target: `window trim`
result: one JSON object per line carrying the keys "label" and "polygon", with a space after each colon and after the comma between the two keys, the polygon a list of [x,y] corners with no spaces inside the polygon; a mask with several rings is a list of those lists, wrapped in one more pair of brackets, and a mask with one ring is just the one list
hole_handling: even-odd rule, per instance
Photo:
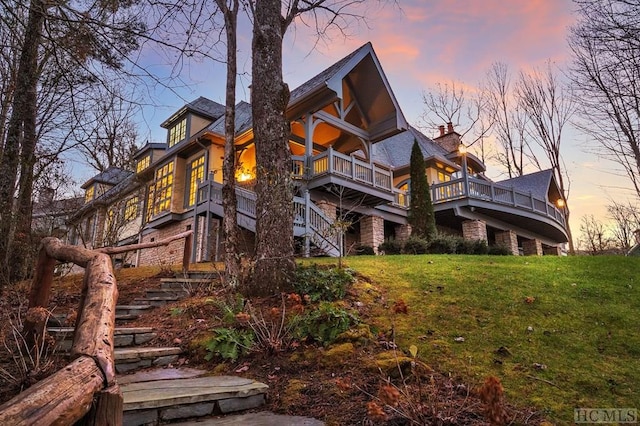
{"label": "window trim", "polygon": [[[186,209],[195,205],[197,200],[197,189],[198,181],[203,182],[206,175],[206,157],[204,153],[190,161],[187,165],[185,174],[186,174],[185,184],[184,203]],[[194,170],[201,170],[197,172],[194,176]],[[194,166],[195,163],[201,163]],[[193,195],[193,201],[191,200]]]}

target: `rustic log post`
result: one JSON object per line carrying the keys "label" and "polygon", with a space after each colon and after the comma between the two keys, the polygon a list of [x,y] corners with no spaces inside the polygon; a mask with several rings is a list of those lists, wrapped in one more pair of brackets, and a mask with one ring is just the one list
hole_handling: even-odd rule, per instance
{"label": "rustic log post", "polygon": [[[53,279],[55,265],[57,261],[46,253],[45,241],[40,248],[37,260],[35,272],[30,291],[28,309],[40,307],[44,308],[48,306]],[[37,350],[38,344],[43,334],[45,324],[38,324],[33,315],[28,315],[22,330],[26,345],[28,351]]]}
{"label": "rustic log post", "polygon": [[112,385],[115,381],[115,374],[113,348],[113,339],[115,324],[115,309],[118,293],[110,257],[105,254],[97,254],[86,266],[83,289],[84,307],[78,317],[71,353],[72,357],[84,355],[94,358],[104,374],[107,385]]}
{"label": "rustic log post", "polygon": [[23,426],[58,425],[70,425],[84,416],[89,410],[92,404],[94,394],[104,388],[104,380],[101,372],[95,361],[88,357],[80,357],[53,375],[37,383],[11,400],[0,406],[0,425]]}
{"label": "rustic log post", "polygon": [[123,422],[123,397],[118,384],[115,384],[97,394],[91,409],[83,419],[75,424],[77,426],[120,426]]}

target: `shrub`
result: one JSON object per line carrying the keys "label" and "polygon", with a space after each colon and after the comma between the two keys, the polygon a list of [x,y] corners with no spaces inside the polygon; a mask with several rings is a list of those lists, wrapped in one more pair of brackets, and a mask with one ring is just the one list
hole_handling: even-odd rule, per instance
{"label": "shrub", "polygon": [[487,254],[489,249],[486,240],[466,240],[462,238],[458,237],[459,241],[456,252],[459,254],[467,254],[478,255]]}
{"label": "shrub", "polygon": [[388,255],[401,254],[403,246],[402,242],[398,241],[394,239],[388,239],[378,246],[378,251]]}
{"label": "shrub", "polygon": [[310,311],[294,320],[293,331],[294,335],[301,339],[310,338],[317,342],[326,346],[334,342],[339,335],[349,329],[354,324],[358,322],[357,317],[340,307],[328,302],[321,302],[317,309]]}
{"label": "shrub", "polygon": [[375,251],[374,251],[373,247],[366,245],[361,244],[357,244],[354,248],[355,254],[358,255],[375,255]]}
{"label": "shrub", "polygon": [[496,244],[489,247],[488,248],[488,254],[493,255],[501,255],[503,256],[512,254],[510,250],[507,246],[500,244]]}
{"label": "shrub", "polygon": [[205,348],[209,353],[204,357],[208,362],[216,355],[224,359],[237,360],[238,356],[248,353],[254,344],[255,336],[252,330],[239,330],[232,328],[217,328],[212,331],[216,334],[208,339],[205,344]]}
{"label": "shrub", "polygon": [[315,264],[310,266],[300,266],[295,270],[293,287],[300,295],[309,295],[310,299],[314,302],[322,300],[331,301],[342,299],[345,295],[348,286],[355,280],[351,270],[334,268],[320,268]]}
{"label": "shrub", "polygon": [[428,252],[429,245],[428,241],[421,238],[416,237],[412,236],[405,242],[403,251],[407,254],[424,254]]}
{"label": "shrub", "polygon": [[440,235],[430,242],[428,249],[428,252],[434,254],[455,254],[458,246],[459,237],[448,235]]}

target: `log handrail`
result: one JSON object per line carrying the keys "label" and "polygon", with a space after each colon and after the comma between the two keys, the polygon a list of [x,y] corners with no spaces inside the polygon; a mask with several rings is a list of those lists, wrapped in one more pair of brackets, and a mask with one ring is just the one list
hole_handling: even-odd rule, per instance
{"label": "log handrail", "polygon": [[[70,425],[82,419],[85,424],[98,425],[122,424],[122,395],[115,379],[114,348],[115,309],[118,295],[117,284],[109,255],[129,251],[165,245],[179,239],[185,238],[185,253],[190,252],[193,231],[190,230],[156,242],[136,244],[126,246],[101,248],[92,250],[64,244],[56,238],[49,237],[42,240],[29,299],[29,309],[48,306],[56,261],[70,262],[85,268],[82,293],[71,352],[74,361],[0,406],[0,425]],[[44,336],[46,324],[26,321],[23,332],[27,341],[36,342]],[[188,270],[189,260],[186,254],[183,258],[183,270]]]}

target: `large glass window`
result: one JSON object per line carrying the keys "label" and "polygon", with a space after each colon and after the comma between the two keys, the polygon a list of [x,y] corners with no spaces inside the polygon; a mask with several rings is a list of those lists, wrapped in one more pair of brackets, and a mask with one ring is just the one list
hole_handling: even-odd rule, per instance
{"label": "large glass window", "polygon": [[171,147],[175,145],[186,138],[186,125],[187,119],[185,118],[176,124],[169,130],[169,134],[168,147]]}
{"label": "large glass window", "polygon": [[130,221],[134,219],[138,216],[139,206],[139,201],[138,196],[133,196],[126,201],[125,206],[124,213],[124,217],[126,221]]}
{"label": "large glass window", "polygon": [[190,162],[187,171],[188,176],[187,185],[187,191],[188,196],[187,201],[187,206],[191,206],[195,204],[197,195],[197,191],[198,183],[204,180],[205,167],[204,166],[204,156],[202,156]]}
{"label": "large glass window", "polygon": [[85,196],[85,203],[87,203],[93,200],[95,195],[95,185],[92,185],[86,189]]}
{"label": "large glass window", "polygon": [[136,172],[139,173],[149,167],[150,163],[151,155],[149,154],[137,161],[136,166]]}
{"label": "large glass window", "polygon": [[156,170],[155,183],[150,186],[149,197],[149,205],[147,218],[150,219],[150,217],[169,210],[171,202],[173,186],[173,161]]}

